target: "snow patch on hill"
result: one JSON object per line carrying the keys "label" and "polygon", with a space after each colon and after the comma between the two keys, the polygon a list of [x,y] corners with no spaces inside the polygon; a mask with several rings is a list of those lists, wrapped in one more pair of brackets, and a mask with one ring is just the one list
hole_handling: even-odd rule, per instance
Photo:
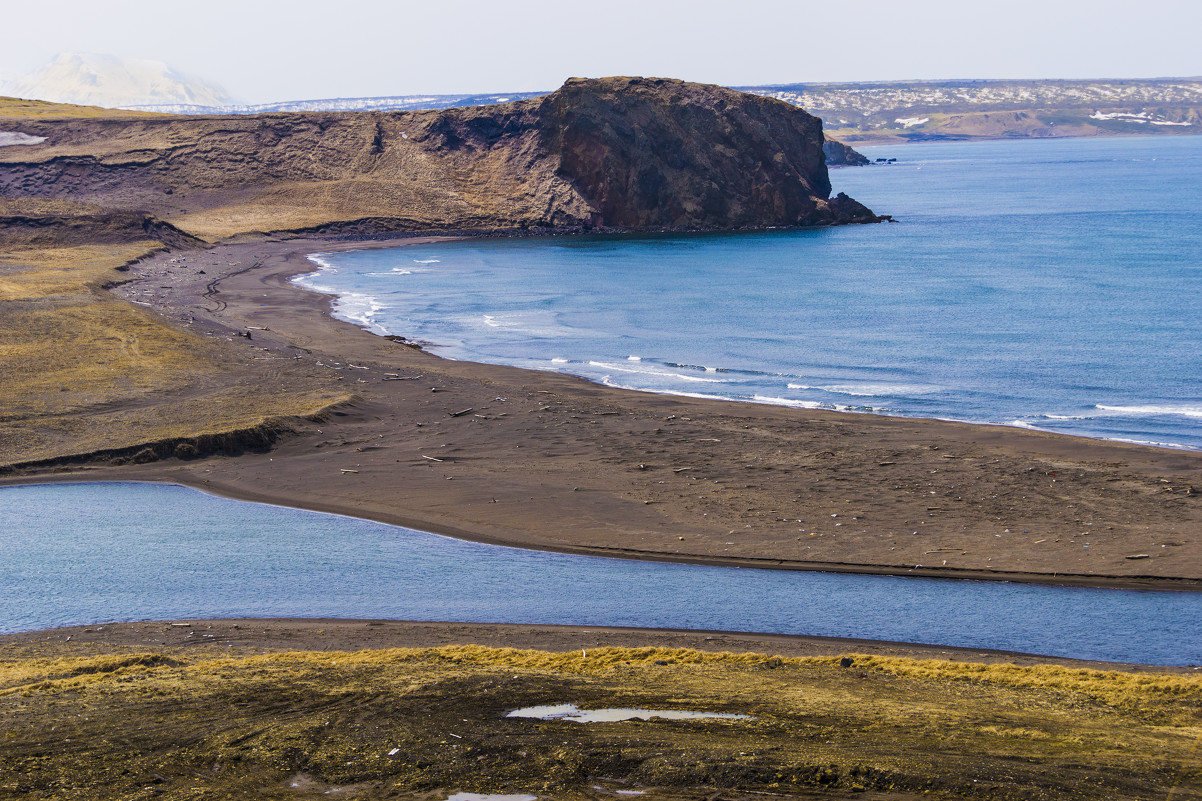
{"label": "snow patch on hill", "polygon": [[183,104],[213,106],[230,104],[231,99],[222,88],[198,78],[177,72],[163,62],[149,60],[121,58],[99,54],[61,53],[40,69],[0,86],[0,93],[21,98],[116,108],[138,105]]}

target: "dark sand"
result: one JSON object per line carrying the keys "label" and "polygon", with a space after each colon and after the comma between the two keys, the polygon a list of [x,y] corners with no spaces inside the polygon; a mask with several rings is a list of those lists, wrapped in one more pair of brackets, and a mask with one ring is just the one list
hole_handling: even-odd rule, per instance
{"label": "dark sand", "polygon": [[1202,581],[1202,454],[988,426],[680,398],[608,388],[566,375],[445,360],[330,318],[329,298],[295,288],[288,279],[313,269],[306,252],[397,244],[293,240],[249,242],[156,257],[133,267],[118,293],[157,309],[183,327],[226,344],[230,375],[244,382],[260,375],[301,388],[322,385],[346,388],[358,398],[321,422],[301,422],[269,452],[116,466],[101,461],[11,474],[2,483],[54,480],[136,480],[176,482],[232,497],[346,514],[477,540],[576,553],[749,566],[1200,590]]}

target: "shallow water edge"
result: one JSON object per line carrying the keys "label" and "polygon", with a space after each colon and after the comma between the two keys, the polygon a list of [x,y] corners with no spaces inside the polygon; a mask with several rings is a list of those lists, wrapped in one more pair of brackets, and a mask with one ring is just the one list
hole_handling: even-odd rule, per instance
{"label": "shallow water edge", "polygon": [[632,561],[719,567],[908,578],[941,579],[1122,590],[1139,590],[1202,593],[1202,579],[1150,576],[1114,576],[1062,573],[1051,574],[941,567],[880,565],[848,562],[811,562],[768,557],[721,557],[692,554],[677,554],[621,548],[557,545],[553,547],[535,543],[518,543],[444,525],[422,526],[403,515],[364,512],[344,505],[315,502],[302,495],[290,495],[285,501],[276,495],[266,495],[231,485],[218,488],[205,481],[178,476],[172,480],[123,478],[106,475],[89,476],[73,473],[60,475],[27,476],[18,478],[0,477],[0,488],[57,484],[88,484],[129,483],[184,487],[220,498],[282,508],[308,511],[414,529],[467,542],[540,552],[597,557]]}
{"label": "shallow water edge", "polygon": [[[757,570],[633,562],[488,546],[360,520],[230,501],[179,487],[127,483],[108,487],[84,484],[6,488],[0,492],[6,515],[27,536],[2,541],[0,619],[11,632],[118,619],[311,616],[601,626],[753,631],[882,640],[1052,654],[1071,658],[1181,665],[1202,661],[1191,636],[1202,596],[1191,593],[1148,592]],[[93,577],[83,585],[75,579],[82,571]],[[62,537],[67,514],[73,536]]]}

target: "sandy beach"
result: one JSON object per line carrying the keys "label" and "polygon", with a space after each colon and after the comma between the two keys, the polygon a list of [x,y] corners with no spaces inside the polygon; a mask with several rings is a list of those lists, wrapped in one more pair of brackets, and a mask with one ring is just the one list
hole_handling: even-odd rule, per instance
{"label": "sandy beach", "polygon": [[576,553],[762,567],[1187,589],[1202,589],[1202,499],[1202,454],[979,425],[681,398],[607,388],[568,375],[446,360],[331,318],[328,297],[296,288],[289,279],[314,269],[306,253],[435,241],[425,237],[386,242],[254,241],[163,254],[134,265],[117,293],[224,347],[230,382],[345,390],[355,398],[319,420],[291,422],[273,447],[239,455],[116,465],[106,458],[24,467],[4,477],[2,482],[139,480],[174,482],[237,498],[347,514],[480,541]]}

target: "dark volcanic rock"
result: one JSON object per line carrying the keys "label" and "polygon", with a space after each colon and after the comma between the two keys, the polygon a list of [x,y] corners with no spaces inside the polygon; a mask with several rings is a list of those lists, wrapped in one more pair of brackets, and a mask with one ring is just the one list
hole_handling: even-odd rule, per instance
{"label": "dark volcanic rock", "polygon": [[783,102],[717,87],[664,79],[610,78],[597,80],[571,79],[541,102],[540,114],[548,152],[560,158],[560,171],[599,212],[602,225],[634,229],[733,228],[750,226],[831,224],[844,221],[826,202],[831,189],[822,149],[824,140],[820,120]]}
{"label": "dark volcanic rock", "polygon": [[836,140],[826,139],[823,146],[827,166],[865,166],[872,163],[867,157],[845,144]]}
{"label": "dark volcanic rock", "polygon": [[180,249],[204,245],[202,241],[168,223],[143,213],[92,208],[73,208],[63,203],[64,208],[40,208],[43,204],[20,201],[0,200],[0,227],[4,244],[28,247],[53,247],[83,244],[106,244],[129,243],[153,240]]}

